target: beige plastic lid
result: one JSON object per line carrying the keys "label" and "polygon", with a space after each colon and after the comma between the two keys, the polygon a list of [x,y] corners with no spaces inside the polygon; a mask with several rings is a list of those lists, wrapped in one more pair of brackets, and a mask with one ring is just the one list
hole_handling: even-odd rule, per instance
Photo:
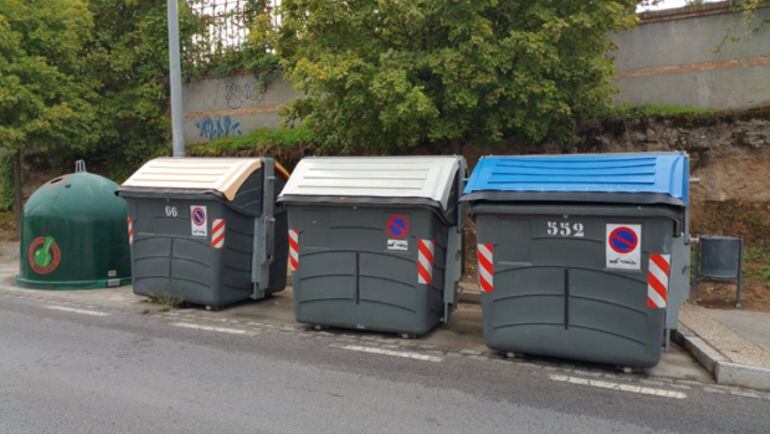
{"label": "beige plastic lid", "polygon": [[155,188],[197,190],[214,190],[223,193],[228,200],[232,200],[243,183],[253,172],[261,167],[261,160],[257,158],[157,158],[146,163],[121,185],[122,187]]}
{"label": "beige plastic lid", "polygon": [[301,160],[281,193],[280,197],[293,196],[331,196],[389,198],[427,198],[440,203],[443,209],[448,209],[451,190],[460,166],[459,157],[453,156],[369,156],[365,157],[307,157]]}

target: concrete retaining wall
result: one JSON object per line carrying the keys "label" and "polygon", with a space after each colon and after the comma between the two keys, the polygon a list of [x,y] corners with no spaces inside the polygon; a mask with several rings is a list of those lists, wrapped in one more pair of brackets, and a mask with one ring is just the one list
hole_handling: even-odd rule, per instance
{"label": "concrete retaining wall", "polygon": [[261,127],[275,128],[280,126],[281,118],[277,112],[281,105],[299,96],[289,83],[280,76],[270,78],[266,87],[261,85],[252,74],[240,74],[228,78],[204,79],[186,85],[183,90],[185,129],[185,144],[204,143],[223,136],[239,136]]}
{"label": "concrete retaining wall", "polygon": [[[727,2],[642,14],[640,25],[614,36],[619,48],[614,54],[618,74],[614,83],[621,89],[615,100],[620,104],[641,105],[650,104],[673,105],[723,110],[752,108],[770,106],[770,25],[760,26],[761,20],[770,18],[770,4],[759,9],[750,28],[760,28],[757,32],[747,36],[743,15],[732,11]],[[737,42],[726,36],[731,28],[731,34],[740,38]]]}

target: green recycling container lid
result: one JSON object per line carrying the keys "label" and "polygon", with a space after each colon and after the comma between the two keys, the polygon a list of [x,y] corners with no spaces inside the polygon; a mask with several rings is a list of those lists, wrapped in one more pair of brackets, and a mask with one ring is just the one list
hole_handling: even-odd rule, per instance
{"label": "green recycling container lid", "polygon": [[127,208],[124,200],[114,194],[119,185],[106,178],[86,172],[84,162],[78,161],[75,172],[52,179],[36,190],[25,204],[20,247],[20,273],[16,278],[17,285],[30,288],[53,289],[88,289],[129,284],[131,279],[130,250],[127,225]]}

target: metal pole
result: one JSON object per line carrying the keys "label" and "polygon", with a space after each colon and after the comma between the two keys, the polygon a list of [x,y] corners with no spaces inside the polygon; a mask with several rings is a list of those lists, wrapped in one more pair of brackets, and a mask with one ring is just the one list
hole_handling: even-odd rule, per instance
{"label": "metal pole", "polygon": [[178,5],[177,0],[167,0],[168,33],[171,105],[172,141],[173,157],[184,157],[185,153],[184,138],[184,120],[183,115],[181,77],[180,52],[179,35],[178,12]]}

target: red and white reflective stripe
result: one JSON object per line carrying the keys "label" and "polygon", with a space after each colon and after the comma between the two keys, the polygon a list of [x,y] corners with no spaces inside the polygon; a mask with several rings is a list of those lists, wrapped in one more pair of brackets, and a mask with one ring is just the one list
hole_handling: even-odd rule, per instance
{"label": "red and white reflective stripe", "polygon": [[482,291],[490,293],[494,291],[494,263],[493,258],[494,248],[491,243],[483,244],[478,242],[477,247],[478,268],[479,280],[479,284]]}
{"label": "red and white reflective stripe", "polygon": [[418,239],[418,261],[417,265],[418,277],[418,284],[424,284],[428,285],[432,283],[432,277],[434,258],[435,244],[435,240]]}
{"label": "red and white reflective stripe", "polygon": [[212,220],[212,224],[211,247],[217,249],[221,249],[224,247],[225,241],[226,224],[225,219],[218,218]]}
{"label": "red and white reflective stripe", "polygon": [[650,254],[649,258],[647,296],[647,306],[652,309],[661,308],[666,308],[667,304],[667,297],[670,273],[670,255],[666,254]]}
{"label": "red and white reflective stripe", "polygon": [[289,229],[288,233],[289,249],[289,260],[290,268],[292,272],[297,272],[299,265],[299,231],[295,229]]}
{"label": "red and white reflective stripe", "polygon": [[133,243],[134,236],[133,229],[133,223],[131,217],[127,217],[128,230],[128,234],[129,244],[132,245]]}

